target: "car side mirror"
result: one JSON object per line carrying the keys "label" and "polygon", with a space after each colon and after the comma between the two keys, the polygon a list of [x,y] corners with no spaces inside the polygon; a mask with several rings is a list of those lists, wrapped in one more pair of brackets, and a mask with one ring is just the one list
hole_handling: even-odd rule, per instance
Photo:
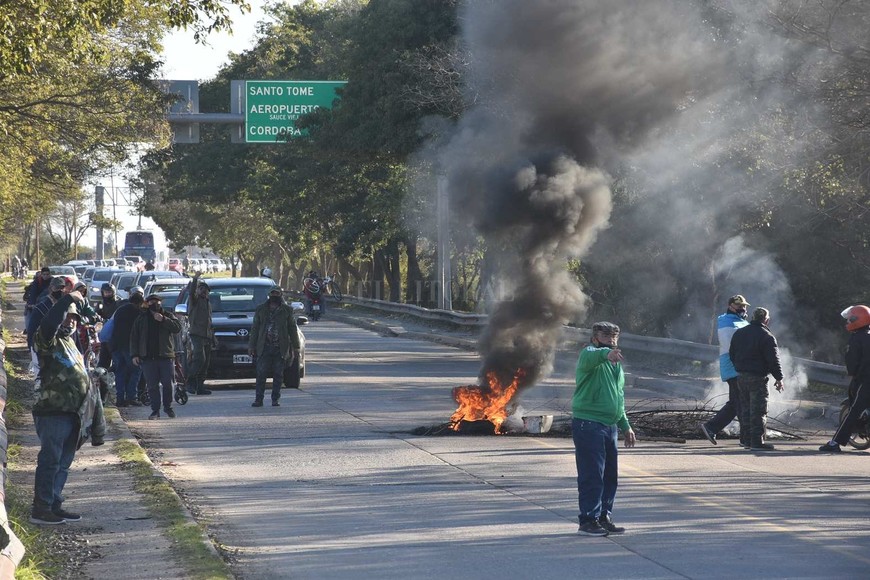
{"label": "car side mirror", "polygon": [[301,316],[297,318],[297,324],[300,325],[306,325],[310,322],[309,321],[308,317],[304,316]]}
{"label": "car side mirror", "polygon": [[175,307],[175,314],[179,315],[187,315],[187,306],[186,302],[181,304],[177,304]]}

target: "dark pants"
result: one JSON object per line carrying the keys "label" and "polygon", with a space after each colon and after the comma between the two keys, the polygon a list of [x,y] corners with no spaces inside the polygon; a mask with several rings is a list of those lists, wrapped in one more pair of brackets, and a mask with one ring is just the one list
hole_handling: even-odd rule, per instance
{"label": "dark pants", "polygon": [[579,497],[579,523],[611,514],[618,484],[618,462],[617,427],[583,419],[572,418],[572,432],[575,449],[575,458],[578,476],[577,481]]}
{"label": "dark pants", "polygon": [[266,345],[263,353],[258,353],[256,365],[256,392],[255,397],[257,401],[262,401],[265,393],[265,384],[268,377],[272,376],[272,387],[271,398],[274,402],[279,400],[283,380],[285,361],[282,357],[278,347],[274,346]]}
{"label": "dark pants", "polygon": [[67,480],[69,470],[76,453],[79,436],[79,418],[71,413],[66,415],[33,416],[35,428],[40,441],[40,450],[37,457],[33,506],[36,511],[58,510],[63,502],[62,492]]}
{"label": "dark pants", "polygon": [[191,357],[190,364],[187,370],[187,390],[190,392],[195,392],[203,389],[210,362],[211,354],[211,340],[207,338],[192,335],[190,336],[191,348]]}
{"label": "dark pants", "polygon": [[[729,388],[729,399],[719,410],[706,424],[707,429],[712,433],[717,433],[721,431],[731,423],[735,418],[740,419],[739,409],[740,407],[740,396],[737,378],[732,378],[727,381]],[[741,437],[741,443],[745,442]]]}
{"label": "dark pants", "polygon": [[115,368],[115,377],[116,399],[118,403],[124,402],[135,401],[137,397],[138,384],[142,374],[142,367],[134,365],[132,361],[132,357],[130,352],[119,349],[113,352],[112,356]]}
{"label": "dark pants", "polygon": [[860,383],[854,383],[850,387],[850,397],[851,405],[849,411],[843,418],[839,426],[832,439],[841,445],[846,445],[851,437],[855,424],[859,417],[870,405],[870,386],[864,385]]}
{"label": "dark pants", "polygon": [[164,410],[171,408],[173,391],[174,369],[174,359],[164,358],[158,359],[147,359],[142,362],[142,367],[150,399],[151,408],[153,412],[159,411],[161,407],[161,394]]}
{"label": "dark pants", "polygon": [[747,441],[753,446],[761,445],[764,441],[766,426],[769,393],[767,384],[768,376],[741,374],[738,378],[740,397],[740,414],[741,441]]}

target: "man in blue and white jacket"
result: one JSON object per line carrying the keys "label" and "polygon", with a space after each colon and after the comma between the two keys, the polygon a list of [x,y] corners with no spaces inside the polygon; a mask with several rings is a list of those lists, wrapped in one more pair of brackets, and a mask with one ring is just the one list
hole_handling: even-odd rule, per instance
{"label": "man in blue and white jacket", "polygon": [[[719,358],[721,379],[729,385],[729,399],[712,419],[701,424],[701,431],[712,444],[717,445],[716,435],[739,415],[739,392],[737,386],[737,380],[738,374],[729,355],[731,340],[736,330],[748,325],[747,319],[747,310],[750,305],[743,296],[738,294],[730,298],[728,302],[728,310],[717,318],[719,349],[720,354]],[[748,446],[749,442],[740,441],[744,446]]]}

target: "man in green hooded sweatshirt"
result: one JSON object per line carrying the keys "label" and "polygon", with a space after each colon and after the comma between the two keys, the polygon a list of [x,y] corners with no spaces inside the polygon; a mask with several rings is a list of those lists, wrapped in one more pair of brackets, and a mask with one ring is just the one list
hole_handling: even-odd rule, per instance
{"label": "man in green hooded sweatshirt", "polygon": [[602,536],[624,532],[624,528],[614,525],[611,516],[617,487],[618,469],[617,429],[623,431],[626,447],[634,447],[636,438],[625,414],[624,401],[624,372],[621,363],[624,357],[617,345],[620,328],[611,322],[598,322],[593,325],[591,343],[581,351],[576,368],[576,386],[572,401],[572,430],[578,476],[579,508],[579,535]]}

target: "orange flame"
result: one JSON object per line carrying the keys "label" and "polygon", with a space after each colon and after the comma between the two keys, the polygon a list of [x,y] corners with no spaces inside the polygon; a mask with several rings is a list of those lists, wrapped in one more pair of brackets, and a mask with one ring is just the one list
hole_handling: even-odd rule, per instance
{"label": "orange flame", "polygon": [[461,386],[453,388],[453,396],[459,406],[450,419],[453,430],[459,430],[460,421],[474,421],[487,420],[493,423],[497,433],[502,424],[508,416],[506,408],[519,386],[519,382],[525,377],[526,373],[523,369],[517,369],[511,383],[503,385],[499,380],[495,371],[487,371],[486,376],[489,389],[477,385]]}

